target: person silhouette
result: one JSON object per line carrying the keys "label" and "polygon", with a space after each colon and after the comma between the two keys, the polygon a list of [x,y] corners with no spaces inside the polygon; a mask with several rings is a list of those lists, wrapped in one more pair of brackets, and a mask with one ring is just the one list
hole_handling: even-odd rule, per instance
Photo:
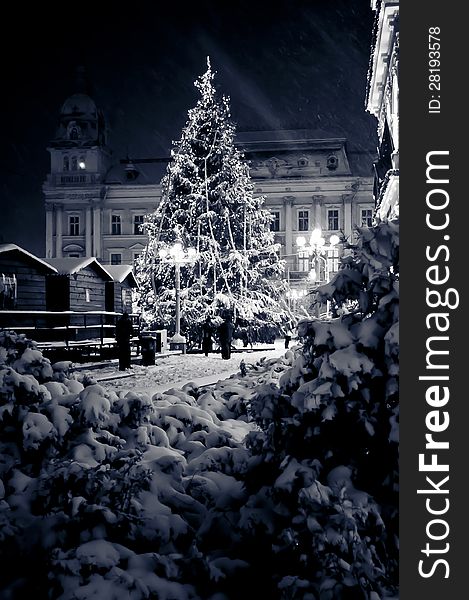
{"label": "person silhouette", "polygon": [[218,333],[221,350],[221,354],[223,359],[228,360],[231,355],[231,344],[233,336],[234,327],[229,314],[228,313],[224,315],[224,320],[221,324],[218,329]]}
{"label": "person silhouette", "polygon": [[132,323],[127,312],[124,312],[117,322],[116,327],[116,338],[118,350],[119,364],[119,370],[124,370],[131,367],[131,352],[130,341],[132,337]]}
{"label": "person silhouette", "polygon": [[207,357],[210,351],[211,353],[213,349],[212,338],[213,330],[210,317],[208,315],[202,327],[202,350]]}

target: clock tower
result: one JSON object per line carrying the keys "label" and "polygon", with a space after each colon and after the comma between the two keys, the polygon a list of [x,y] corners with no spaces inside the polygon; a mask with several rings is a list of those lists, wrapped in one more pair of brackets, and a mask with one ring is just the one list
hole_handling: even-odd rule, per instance
{"label": "clock tower", "polygon": [[106,194],[103,182],[111,164],[111,152],[107,145],[105,120],[103,114],[97,107],[93,99],[87,93],[79,92],[67,98],[61,108],[55,137],[51,140],[47,149],[50,154],[50,171],[43,186],[45,197],[46,219],[46,257],[95,256],[99,258],[102,252],[101,243],[102,204]]}

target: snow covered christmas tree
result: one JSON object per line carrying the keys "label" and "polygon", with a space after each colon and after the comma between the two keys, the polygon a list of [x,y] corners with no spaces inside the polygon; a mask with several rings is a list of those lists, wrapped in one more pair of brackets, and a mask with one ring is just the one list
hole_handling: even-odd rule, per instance
{"label": "snow covered christmas tree", "polygon": [[235,325],[235,336],[248,338],[252,341],[273,337],[288,320],[288,309],[281,299],[283,287],[282,279],[283,263],[279,257],[279,249],[270,230],[270,213],[263,208],[264,198],[254,197],[248,166],[243,160],[243,154],[234,146],[235,127],[230,118],[229,99],[225,96],[219,97],[214,84],[214,73],[207,58],[207,70],[194,84],[201,96],[195,107],[188,112],[188,119],[179,141],[174,143],[172,158],[162,182],[162,198],[157,210],[146,218],[145,226],[149,241],[138,262],[137,275],[140,285],[138,302],[145,321],[172,330],[175,310],[174,267],[159,258],[161,249],[178,241],[185,247],[196,250],[196,260],[181,266],[181,330],[194,342],[197,338],[201,325],[208,315],[215,324],[225,310],[229,310]]}

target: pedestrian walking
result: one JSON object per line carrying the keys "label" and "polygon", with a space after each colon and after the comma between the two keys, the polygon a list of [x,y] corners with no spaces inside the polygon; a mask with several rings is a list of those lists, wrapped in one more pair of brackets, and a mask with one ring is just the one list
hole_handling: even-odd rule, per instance
{"label": "pedestrian walking", "polygon": [[130,342],[133,334],[132,323],[127,312],[124,312],[117,322],[116,327],[116,338],[118,350],[119,364],[119,370],[123,371],[124,370],[131,367],[131,346]]}
{"label": "pedestrian walking", "polygon": [[221,354],[223,359],[228,360],[231,355],[231,344],[233,336],[234,328],[229,314],[227,314],[218,329],[218,333],[221,350]]}
{"label": "pedestrian walking", "polygon": [[289,344],[292,338],[292,332],[290,328],[287,328],[287,329],[284,336],[285,344],[285,349],[287,349],[289,348]]}

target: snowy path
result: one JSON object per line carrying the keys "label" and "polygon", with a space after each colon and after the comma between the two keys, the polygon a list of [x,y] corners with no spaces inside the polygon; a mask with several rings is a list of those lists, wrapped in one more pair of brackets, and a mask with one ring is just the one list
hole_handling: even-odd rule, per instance
{"label": "snowy path", "polygon": [[269,358],[279,357],[285,352],[283,344],[280,340],[276,344],[274,349],[261,352],[242,352],[234,353],[229,360],[222,360],[219,354],[206,356],[198,354],[176,355],[158,359],[156,365],[147,367],[136,365],[127,373],[129,376],[114,379],[113,376],[118,377],[123,374],[114,364],[99,370],[82,371],[98,381],[104,387],[119,391],[129,390],[151,394],[162,392],[176,386],[180,388],[188,382],[192,382],[199,387],[216,383],[217,381],[229,378],[233,374],[238,372],[242,360],[248,364],[255,364],[264,357]]}

